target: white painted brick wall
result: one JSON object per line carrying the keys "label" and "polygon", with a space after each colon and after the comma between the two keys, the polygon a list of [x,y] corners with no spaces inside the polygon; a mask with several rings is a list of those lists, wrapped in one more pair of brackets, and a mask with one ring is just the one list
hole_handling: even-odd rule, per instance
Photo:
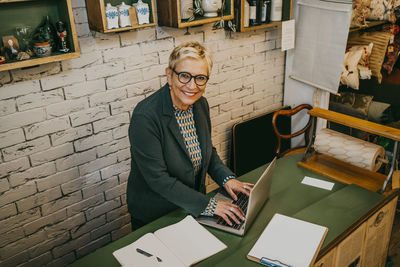
{"label": "white painted brick wall", "polygon": [[4,133],[6,131],[18,128],[34,123],[42,121],[46,119],[45,109],[34,109],[36,110],[32,110],[21,112],[17,112],[13,114],[8,115],[0,117],[0,132]]}
{"label": "white painted brick wall", "polygon": [[58,90],[53,90],[46,92],[35,93],[23,96],[17,97],[16,102],[19,111],[24,111],[30,109],[47,106],[47,105],[63,101],[64,100],[63,91],[60,89],[56,89]]}
{"label": "white painted brick wall", "polygon": [[8,99],[10,100],[5,100],[1,101],[2,105],[1,107],[0,105],[0,116],[3,116],[9,114],[15,113],[17,109],[16,108],[16,101],[13,99]]}
{"label": "white painted brick wall", "polygon": [[89,99],[90,105],[91,107],[101,105],[106,105],[106,104],[115,102],[123,100],[127,98],[127,93],[125,88],[120,88],[118,89],[112,90],[108,90],[105,92],[97,93],[90,96]]}
{"label": "white painted brick wall", "polygon": [[48,162],[51,162],[57,159],[65,157],[74,153],[73,145],[71,143],[67,143],[59,146],[54,146],[50,148],[45,151],[39,152],[35,154],[30,155],[31,162],[32,166],[34,166]]}
{"label": "white painted brick wall", "polygon": [[[209,102],[213,127],[212,136],[214,144],[224,163],[229,160],[230,130],[234,123],[268,112],[281,106],[284,68],[284,53],[280,51],[280,34],[277,28],[241,33],[227,33],[222,30],[213,31],[210,24],[188,29],[190,35],[186,35],[186,29],[177,29],[165,27],[150,27],[126,32],[106,34],[89,31],[84,0],[72,0],[73,9],[81,53],[79,58],[41,65],[33,68],[0,72],[0,237],[0,266],[64,266],[104,245],[125,235],[130,232],[130,218],[126,203],[126,186],[130,169],[130,145],[128,137],[128,129],[133,110],[137,103],[157,90],[166,83],[165,73],[170,51],[177,45],[186,41],[198,41],[205,44],[213,53],[214,67],[205,95]],[[209,178],[206,183],[213,187],[213,181]]]}
{"label": "white painted brick wall", "polygon": [[18,97],[19,96],[23,96],[31,93],[40,92],[40,85],[39,81],[35,80],[31,81],[29,81],[12,84],[4,87],[3,86],[1,91],[0,89],[0,100]]}
{"label": "white painted brick wall", "polygon": [[49,105],[46,108],[47,117],[49,118],[58,117],[66,115],[68,115],[71,113],[77,112],[81,110],[87,109],[89,107],[87,99],[81,98],[80,99],[70,100],[66,100],[60,103]]}
{"label": "white painted brick wall", "polygon": [[51,147],[50,142],[50,140],[48,136],[44,136],[27,142],[22,143],[6,148],[2,150],[3,158],[6,161],[8,161],[16,159],[24,156],[33,154],[38,152],[43,151]]}
{"label": "white painted brick wall", "polygon": [[92,122],[107,117],[109,114],[109,108],[105,105],[101,106],[100,106],[88,109],[74,113],[70,115],[71,123],[73,127],[78,126]]}
{"label": "white painted brick wall", "polygon": [[64,87],[65,95],[66,99],[81,98],[81,97],[93,94],[97,92],[101,92],[106,90],[105,83],[106,82],[102,79],[98,79],[98,80],[91,81],[87,81],[82,83]]}
{"label": "white painted brick wall", "polygon": [[55,146],[66,143],[66,142],[73,141],[80,138],[91,135],[93,133],[92,126],[89,124],[73,128],[50,135],[53,146]]}
{"label": "white painted brick wall", "polygon": [[66,70],[66,71],[59,74],[53,76],[49,76],[41,79],[42,90],[44,91],[49,90],[60,87],[76,83],[85,81],[85,77],[83,72],[80,70]]}
{"label": "white painted brick wall", "polygon": [[54,162],[48,162],[46,163],[36,167],[31,168],[23,172],[19,172],[14,174],[9,175],[8,179],[10,183],[11,187],[14,187],[25,184],[26,182],[37,178],[41,178],[46,177],[55,173],[56,173],[56,170]]}
{"label": "white painted brick wall", "polygon": [[64,130],[66,130],[70,128],[70,121],[68,117],[63,117],[59,118],[56,118],[44,121],[44,122],[37,123],[24,128],[25,135],[27,140],[31,140],[35,138],[50,134]]}

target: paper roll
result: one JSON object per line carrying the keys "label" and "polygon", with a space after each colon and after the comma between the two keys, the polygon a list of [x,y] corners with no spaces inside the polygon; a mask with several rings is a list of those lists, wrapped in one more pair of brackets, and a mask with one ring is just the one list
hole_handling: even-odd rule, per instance
{"label": "paper roll", "polygon": [[385,151],[383,147],[360,139],[325,128],[323,128],[317,133],[314,143],[314,148],[317,152],[322,153],[351,164],[371,171],[377,171],[380,167],[382,163],[378,158],[384,158],[385,155]]}

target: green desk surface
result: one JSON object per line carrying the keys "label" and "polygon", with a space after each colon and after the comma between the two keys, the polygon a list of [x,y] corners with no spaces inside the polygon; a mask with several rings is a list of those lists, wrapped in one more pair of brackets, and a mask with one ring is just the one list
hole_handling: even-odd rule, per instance
{"label": "green desk surface", "polygon": [[[361,188],[355,185],[347,186],[336,182],[331,191],[300,184],[305,175],[327,181],[331,180],[298,166],[297,163],[302,157],[301,153],[279,159],[274,172],[270,196],[245,236],[241,237],[208,227],[207,229],[229,247],[225,250],[195,265],[198,266],[261,266],[247,259],[246,256],[274,214],[279,213],[315,223],[327,226],[329,230],[323,246],[325,246],[353,224],[383,199],[381,195]],[[188,214],[184,210],[178,209],[119,239],[74,262],[71,266],[121,266],[113,256],[112,252],[133,242],[146,233],[153,232],[158,229],[179,221]],[[266,164],[240,177],[241,180],[255,183],[266,167]]]}

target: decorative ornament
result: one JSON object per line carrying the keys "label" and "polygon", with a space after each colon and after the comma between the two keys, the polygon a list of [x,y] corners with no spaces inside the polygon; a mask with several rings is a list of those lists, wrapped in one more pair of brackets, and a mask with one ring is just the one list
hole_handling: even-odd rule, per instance
{"label": "decorative ornament", "polygon": [[69,49],[66,44],[66,39],[67,33],[65,23],[61,21],[57,21],[56,24],[57,36],[58,34],[59,40],[59,51],[65,53],[69,51]]}

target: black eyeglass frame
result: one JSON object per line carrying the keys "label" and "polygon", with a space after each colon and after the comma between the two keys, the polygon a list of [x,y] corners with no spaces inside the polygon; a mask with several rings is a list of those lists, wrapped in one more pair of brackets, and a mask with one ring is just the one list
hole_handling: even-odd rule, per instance
{"label": "black eyeglass frame", "polygon": [[[192,79],[193,78],[196,85],[200,86],[204,86],[208,81],[209,80],[209,76],[200,74],[201,75],[196,75],[194,76],[191,74],[187,72],[178,72],[174,69],[171,70],[177,75],[179,82],[185,84],[189,83]],[[190,78],[187,82],[185,82],[181,81],[180,76],[182,74],[186,74],[191,77]],[[198,84],[197,79],[199,77],[205,77],[206,79],[204,83],[205,84]]]}

